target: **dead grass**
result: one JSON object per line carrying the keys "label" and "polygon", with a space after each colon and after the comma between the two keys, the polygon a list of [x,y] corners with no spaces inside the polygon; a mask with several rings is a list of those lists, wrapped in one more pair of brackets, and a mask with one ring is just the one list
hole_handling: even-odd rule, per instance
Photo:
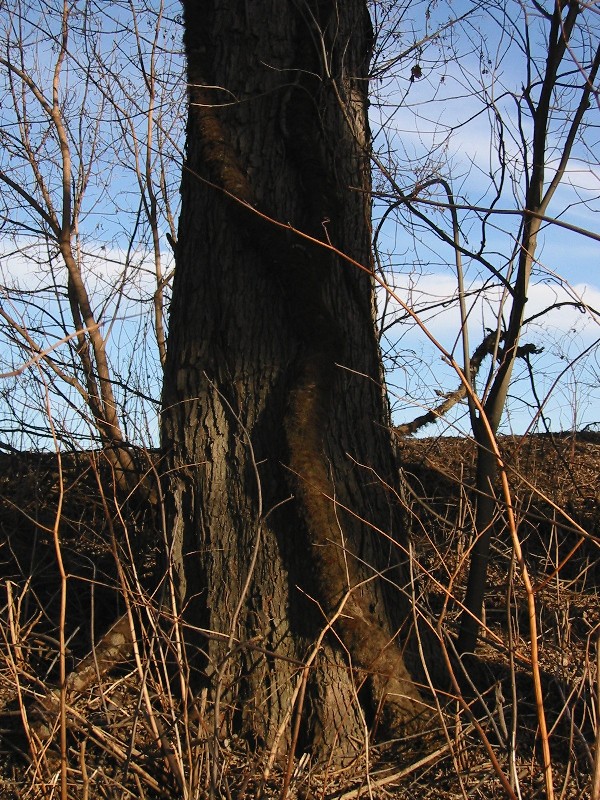
{"label": "dead grass", "polygon": [[[122,506],[98,489],[111,483],[94,453],[64,458],[65,485],[60,523],[62,552],[69,578],[66,630],[68,668],[73,670],[114,620],[128,612],[126,625],[137,648],[127,648],[119,666],[64,700],[68,731],[68,798],[208,797],[216,758],[223,797],[273,797],[281,793],[282,777],[275,767],[266,778],[264,756],[236,737],[214,745],[206,694],[192,696],[188,691],[185,661],[176,645],[181,632],[176,621],[152,593],[158,573],[160,538],[150,509]],[[600,441],[594,438],[542,436],[502,440],[502,451],[510,470],[514,507],[529,569],[535,584],[546,711],[551,729],[555,798],[588,798],[597,724],[597,657],[600,617],[597,599],[600,576],[599,538]],[[447,737],[435,751],[424,756],[409,742],[369,746],[351,775],[314,768],[306,757],[297,763],[287,796],[313,798],[506,798],[494,770],[489,749],[519,798],[543,797],[536,715],[532,699],[526,602],[499,505],[484,633],[478,664],[468,680],[457,671],[462,702],[439,695]],[[0,568],[3,572],[0,614],[0,798],[61,798],[58,729],[44,731],[43,699],[58,677],[59,586],[52,534],[60,490],[55,456],[18,454],[0,456]],[[415,602],[419,617],[442,636],[450,657],[472,540],[473,499],[470,493],[475,454],[473,445],[458,439],[400,441],[405,482],[404,499],[414,541]]]}

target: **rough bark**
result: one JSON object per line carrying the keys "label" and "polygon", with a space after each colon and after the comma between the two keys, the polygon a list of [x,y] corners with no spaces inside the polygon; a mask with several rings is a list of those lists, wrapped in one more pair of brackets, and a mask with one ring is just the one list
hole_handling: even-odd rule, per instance
{"label": "rough bark", "polygon": [[[184,2],[190,109],[164,393],[163,444],[169,469],[168,514],[179,595],[188,623],[229,635],[229,641],[196,639],[199,667],[212,682],[223,724],[272,747],[281,729],[280,749],[289,747],[291,726],[284,723],[300,710],[293,689],[307,675],[299,745],[352,756],[365,726],[357,701],[357,683],[366,677],[371,712],[380,705],[386,726],[395,733],[421,725],[425,707],[402,661],[397,632],[404,613],[400,508],[388,487],[396,482],[396,471],[374,322],[374,293],[371,278],[328,250],[296,235],[298,230],[335,247],[367,266],[371,264],[367,104],[367,76],[371,31],[365,4],[356,0],[345,2],[217,1],[198,5]],[[307,674],[302,668],[321,629],[336,618]],[[294,228],[279,227],[261,217],[257,211]],[[388,584],[375,578],[383,569]]]}

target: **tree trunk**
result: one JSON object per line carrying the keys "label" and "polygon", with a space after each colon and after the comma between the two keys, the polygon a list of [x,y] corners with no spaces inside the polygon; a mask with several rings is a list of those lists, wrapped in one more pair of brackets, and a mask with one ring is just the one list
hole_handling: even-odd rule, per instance
{"label": "tree trunk", "polygon": [[[175,281],[173,289],[164,394],[163,445],[168,467],[167,510],[178,593],[187,623],[224,636],[197,639],[198,665],[213,692],[220,731],[233,730],[269,747],[290,748],[292,722],[301,713],[299,746],[350,757],[361,743],[365,717],[357,701],[359,683],[370,714],[383,708],[382,721],[393,734],[421,726],[426,710],[403,662],[397,641],[402,623],[412,621],[404,595],[401,511],[393,490],[397,476],[374,321],[374,291],[371,277],[297,231],[339,249],[370,269],[370,175],[368,155],[367,74],[372,31],[365,3],[216,0],[200,4],[183,2],[190,103]],[[308,671],[304,669],[318,635],[336,617]],[[294,691],[306,679],[305,693]]]}

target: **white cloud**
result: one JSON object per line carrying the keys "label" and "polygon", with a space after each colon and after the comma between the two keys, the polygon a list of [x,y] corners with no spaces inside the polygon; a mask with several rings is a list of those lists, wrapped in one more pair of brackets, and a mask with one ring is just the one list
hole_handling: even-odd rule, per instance
{"label": "white cloud", "polygon": [[[572,287],[565,283],[544,282],[531,284],[524,316],[529,318],[549,309],[548,313],[534,321],[532,332],[540,335],[542,330],[553,336],[570,335],[577,332],[586,341],[600,336],[600,319],[591,312],[587,313],[575,304],[582,303],[600,311],[600,288],[590,283],[579,283]],[[403,281],[401,276],[396,277],[395,293],[414,311],[418,314],[429,330],[446,348],[453,349],[461,327],[456,279],[450,272],[425,274],[419,277],[413,285],[409,279]],[[484,290],[482,282],[478,281],[468,285],[469,296],[466,300],[469,318],[469,330],[472,343],[476,346],[486,329],[495,327],[501,299],[501,290],[496,288]],[[411,340],[424,339],[416,324],[407,318],[401,306],[392,297],[388,302],[388,324],[393,316],[401,320],[387,335],[392,341],[396,335],[409,336]],[[379,306],[383,309],[383,289],[379,289]],[[509,304],[505,310],[505,320],[510,308]]]}
{"label": "white cloud", "polygon": [[[127,265],[127,254],[123,249],[107,246],[99,242],[90,242],[81,257],[84,281],[94,302],[103,302],[126,284],[130,298],[138,295],[140,299],[147,299],[154,291],[156,287],[154,272],[153,254],[147,251],[139,250],[129,254],[130,261]],[[38,240],[17,237],[9,248],[5,243],[0,249],[0,285],[9,290],[33,292],[51,288],[54,284],[63,292],[67,282],[66,268],[56,246]],[[172,266],[173,259],[170,247],[165,245],[163,269],[166,273]]]}
{"label": "white cloud", "polygon": [[[600,337],[600,319],[592,312],[584,313],[572,304],[555,308],[526,328],[521,341],[543,349],[532,361],[535,377],[536,397],[532,392],[531,376],[526,364],[519,360],[515,368],[502,431],[525,432],[535,417],[538,397],[544,404],[544,418],[552,430],[570,429],[598,422],[600,395],[597,349],[594,344]],[[388,384],[392,391],[394,418],[398,424],[409,421],[427,409],[437,406],[441,395],[456,388],[459,382],[457,375],[416,324],[405,318],[387,331],[385,346],[388,356]],[[396,289],[400,297],[416,309],[435,300],[449,304],[432,313],[426,327],[462,365],[462,345],[458,338],[460,323],[455,281],[449,273],[431,273],[420,278],[415,288],[407,281]],[[583,303],[600,310],[600,287],[590,283],[581,283],[572,287],[548,282],[531,284],[526,311],[526,318],[559,303]],[[469,323],[471,353],[482,340],[485,327],[492,327],[499,297],[499,290],[489,291],[474,304]],[[464,403],[437,426],[424,429],[424,435],[434,435],[443,431],[456,435],[461,430],[469,432],[469,420]],[[393,311],[405,316],[397,303],[392,301]],[[481,282],[471,289],[481,288]],[[487,374],[487,363],[482,374]]]}

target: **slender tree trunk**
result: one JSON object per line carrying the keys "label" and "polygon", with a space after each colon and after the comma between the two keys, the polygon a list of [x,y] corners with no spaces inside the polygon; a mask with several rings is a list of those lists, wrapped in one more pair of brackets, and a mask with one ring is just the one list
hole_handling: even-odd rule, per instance
{"label": "slender tree trunk", "polygon": [[[179,596],[188,623],[223,635],[222,641],[197,635],[198,664],[211,684],[220,730],[233,729],[269,746],[289,747],[293,720],[301,710],[300,744],[323,753],[353,754],[365,728],[356,690],[363,679],[370,688],[370,714],[381,704],[385,724],[395,732],[423,724],[424,706],[405,667],[396,639],[404,613],[401,514],[391,487],[397,481],[374,319],[374,292],[371,278],[324,247],[298,235],[299,230],[370,267],[370,177],[368,157],[367,73],[372,30],[364,2],[346,2],[216,1],[202,4],[184,3],[190,106],[177,257],[165,377],[163,443],[169,469],[168,515]],[[302,670],[317,636],[335,618],[309,670]],[[302,708],[294,689],[307,679]],[[284,224],[278,228],[258,211]]]}

